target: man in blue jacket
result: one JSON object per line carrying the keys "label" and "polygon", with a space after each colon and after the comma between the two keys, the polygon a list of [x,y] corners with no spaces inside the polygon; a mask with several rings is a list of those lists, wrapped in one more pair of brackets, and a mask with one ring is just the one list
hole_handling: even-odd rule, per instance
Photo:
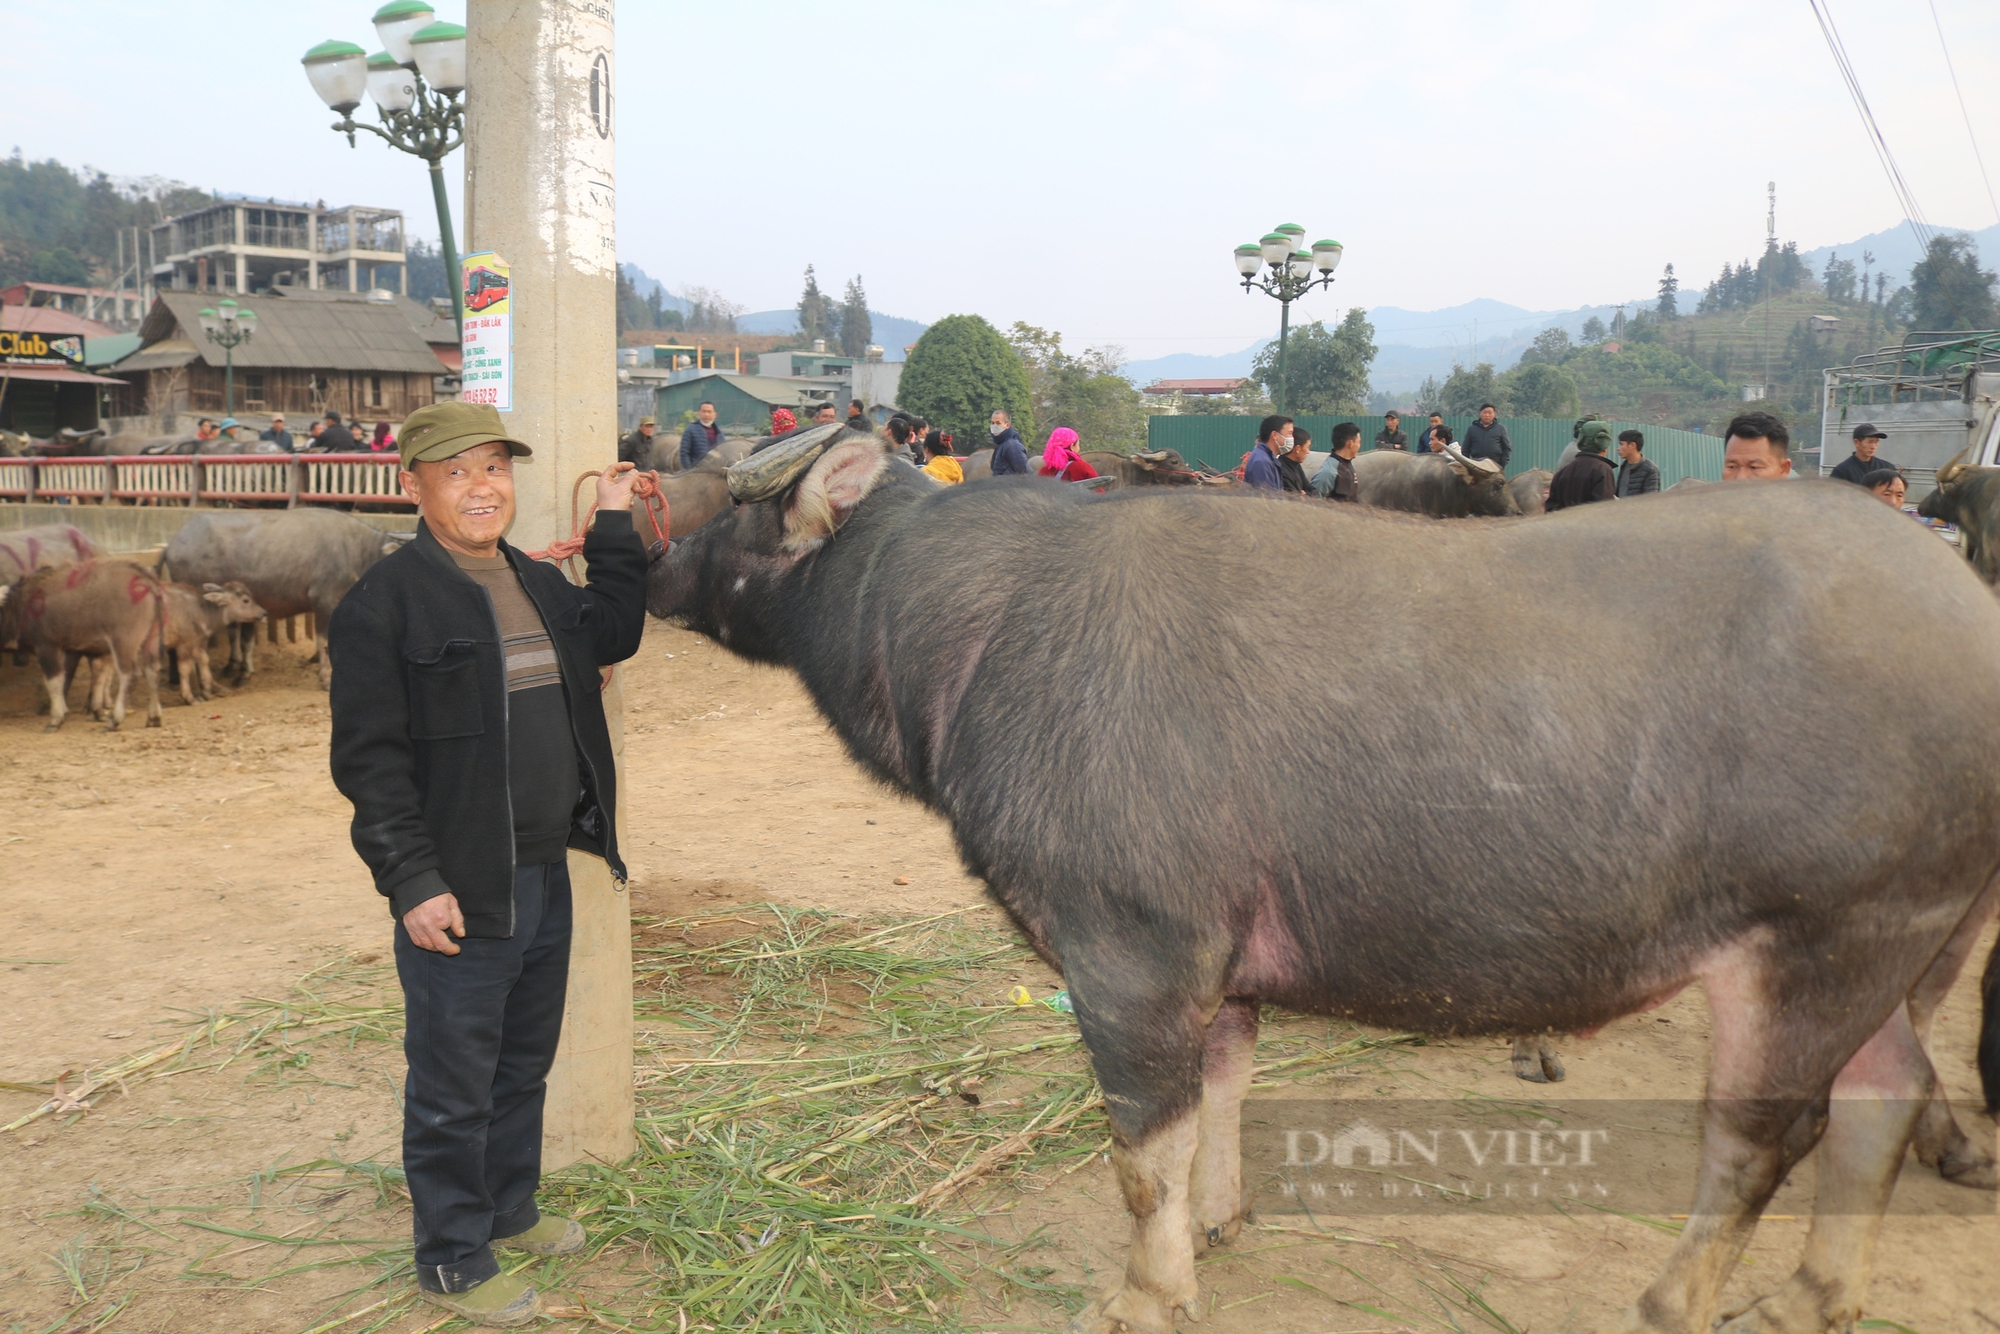
{"label": "man in blue jacket", "polygon": [[1276,492],[1283,491],[1283,478],[1277,460],[1292,448],[1294,425],[1293,418],[1274,414],[1265,417],[1260,423],[1256,446],[1246,456],[1243,475],[1245,483],[1251,487]]}
{"label": "man in blue jacket", "polygon": [[703,401],[697,408],[697,419],[684,430],[679,449],[679,459],[682,471],[690,470],[721,442],[722,432],[716,423],[717,411],[713,402]]}
{"label": "man in blue jacket", "polygon": [[1030,475],[1031,471],[1022,439],[1011,423],[1010,413],[1003,409],[996,409],[990,415],[989,430],[993,440],[992,475]]}

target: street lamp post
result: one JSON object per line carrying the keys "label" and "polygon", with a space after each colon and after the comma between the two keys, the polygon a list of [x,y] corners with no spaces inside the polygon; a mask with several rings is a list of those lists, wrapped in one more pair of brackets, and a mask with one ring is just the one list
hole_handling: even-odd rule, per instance
{"label": "street lamp post", "polygon": [[233,416],[233,350],[252,339],[256,328],[255,310],[240,306],[233,300],[225,299],[215,308],[203,308],[197,316],[208,340],[221,346],[225,353],[225,417]]}
{"label": "street lamp post", "polygon": [[1308,251],[1303,245],[1304,229],[1296,224],[1284,224],[1263,237],[1259,243],[1238,246],[1233,254],[1245,291],[1259,290],[1281,302],[1281,324],[1274,405],[1278,412],[1287,411],[1286,356],[1290,304],[1317,287],[1330,286],[1344,250],[1338,241],[1324,240],[1313,243]]}
{"label": "street lamp post", "polygon": [[[434,9],[422,0],[392,0],[376,12],[372,21],[386,49],[370,57],[354,44],[330,39],[313,48],[301,59],[310,82],[327,105],[343,117],[330,128],[347,135],[352,148],[357,130],[371,132],[396,149],[424,159],[429,166],[440,231],[440,246],[456,319],[462,339],[464,314],[458,255],[442,167],[443,158],[463,144],[467,53],[466,30],[460,25],[435,21]],[[358,122],[353,117],[364,93],[375,101],[383,128]]]}

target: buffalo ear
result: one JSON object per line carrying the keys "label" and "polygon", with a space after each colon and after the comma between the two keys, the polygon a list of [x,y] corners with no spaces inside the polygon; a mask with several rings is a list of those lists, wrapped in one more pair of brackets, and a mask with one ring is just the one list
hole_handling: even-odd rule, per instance
{"label": "buffalo ear", "polygon": [[826,451],[813,465],[784,504],[785,551],[803,554],[818,547],[840,527],[886,474],[888,462],[885,446],[875,439],[838,445]]}

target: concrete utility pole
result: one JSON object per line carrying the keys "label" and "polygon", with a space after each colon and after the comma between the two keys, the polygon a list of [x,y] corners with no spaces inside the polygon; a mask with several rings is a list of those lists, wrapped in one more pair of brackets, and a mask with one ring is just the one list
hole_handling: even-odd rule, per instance
{"label": "concrete utility pole", "polygon": [[[515,471],[519,513],[508,540],[528,550],[569,534],[571,488],[578,474],[616,461],[613,7],[610,0],[469,0],[465,209],[468,253],[491,251],[511,269],[508,298],[512,321],[511,407],[503,418],[535,453]],[[618,1161],[634,1151],[633,1040],[629,901],[599,859],[570,853],[575,909],[568,1005],[547,1098],[544,1165],[546,1171],[585,1159]],[[629,848],[622,813],[633,800],[622,774],[622,698],[616,674],[603,700],[619,765],[620,843]]]}

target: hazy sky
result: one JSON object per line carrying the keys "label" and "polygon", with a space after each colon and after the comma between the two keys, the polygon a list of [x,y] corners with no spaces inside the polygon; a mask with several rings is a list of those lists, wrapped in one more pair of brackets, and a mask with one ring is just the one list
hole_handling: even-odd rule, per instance
{"label": "hazy sky", "polygon": [[[1276,304],[1235,287],[1230,249],[1291,220],[1348,248],[1334,293],[1305,303],[1304,318],[1335,317],[1349,304],[1442,307],[1482,295],[1541,310],[1645,295],[1669,260],[1692,286],[1761,245],[1767,179],[1779,183],[1779,234],[1811,248],[1892,226],[1900,216],[1804,0],[1757,3],[1309,3],[1284,0],[841,4],[622,0],[617,9],[620,254],[672,286],[702,283],[755,310],[793,304],[807,262],[833,287],[860,272],[876,310],[928,320],[964,310],[1061,330],[1072,346],[1116,341],[1138,356],[1231,350],[1274,331]],[[374,46],[371,0],[0,1],[0,147],[129,176],[157,174],[224,191],[403,207],[417,235],[436,231],[422,164],[366,140],[350,151],[300,73],[299,54],[330,35]],[[1832,11],[1884,132],[1931,222],[1978,228],[2000,220],[1982,184],[1925,0],[1837,0]],[[2000,172],[2000,6],[1989,0],[1935,0],[1990,170]],[[463,19],[463,0],[442,0],[439,17]]]}

